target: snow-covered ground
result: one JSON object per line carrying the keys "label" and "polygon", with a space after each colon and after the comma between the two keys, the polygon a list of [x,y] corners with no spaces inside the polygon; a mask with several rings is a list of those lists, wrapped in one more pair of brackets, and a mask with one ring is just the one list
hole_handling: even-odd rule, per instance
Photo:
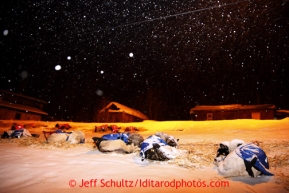
{"label": "snow-covered ground", "polygon": [[[141,161],[137,153],[130,154],[102,153],[93,147],[92,136],[101,136],[105,133],[94,133],[94,126],[102,125],[102,123],[81,123],[69,122],[73,130],[78,129],[83,130],[86,135],[86,143],[73,146],[64,146],[58,147],[46,144],[42,131],[48,131],[54,129],[56,122],[10,121],[0,121],[0,134],[10,128],[12,123],[27,124],[33,123],[36,127],[27,127],[30,132],[40,134],[40,138],[28,139],[0,139],[0,150],[1,154],[0,163],[0,192],[52,192],[56,193],[75,192],[202,192],[289,192],[289,186],[289,150],[289,118],[281,120],[239,120],[217,121],[166,121],[162,122],[152,121],[146,121],[138,123],[110,123],[124,128],[128,126],[135,126],[140,129],[139,133],[146,137],[158,131],[166,132],[180,139],[180,148],[189,149],[191,153],[190,163],[181,160],[166,162]],[[235,138],[242,139],[248,142],[258,141],[267,154],[271,166],[270,170],[276,175],[272,177],[263,176],[256,178],[245,177],[225,178],[220,175],[211,160],[215,155],[219,143],[225,140],[231,140]]]}

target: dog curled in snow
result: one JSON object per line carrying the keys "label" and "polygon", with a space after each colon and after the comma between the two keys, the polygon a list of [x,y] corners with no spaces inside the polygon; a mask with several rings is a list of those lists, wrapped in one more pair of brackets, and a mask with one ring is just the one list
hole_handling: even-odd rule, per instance
{"label": "dog curled in snow", "polygon": [[229,142],[230,141],[225,141],[221,143],[220,144],[218,151],[217,149],[217,154],[214,160],[214,162],[215,164],[220,161],[224,160],[227,155],[231,152],[233,151],[239,146],[246,144],[243,140],[237,139],[233,139],[233,140]]}
{"label": "dog curled in snow", "polygon": [[48,137],[47,141],[48,143],[61,142],[67,142],[71,144],[75,144],[84,143],[85,141],[85,135],[82,131],[78,130],[74,130],[76,131],[68,132],[63,132],[61,131],[53,133]]}
{"label": "dog curled in snow", "polygon": [[101,140],[101,138],[97,139],[93,138],[94,142],[95,141],[97,148],[98,146],[99,151],[104,152],[108,152],[125,153],[133,153],[136,149],[137,148],[133,145],[127,145],[124,141],[119,139],[113,140]]}
{"label": "dog curled in snow", "polygon": [[157,132],[155,135],[159,137],[165,141],[168,145],[174,147],[178,147],[179,145],[178,143],[179,139],[175,139],[173,136],[169,135],[166,133],[161,132]]}
{"label": "dog curled in snow", "polygon": [[256,177],[263,174],[264,175],[272,176],[273,175],[269,170],[269,164],[268,159],[265,153],[261,148],[256,145],[252,143],[250,144],[245,144],[238,147],[227,155],[223,161],[217,162],[218,168],[219,173],[224,176],[226,177],[230,177],[247,176]]}
{"label": "dog curled in snow", "polygon": [[141,143],[145,140],[144,139],[140,134],[134,133],[129,135],[127,144],[133,144],[135,146],[140,147]]}
{"label": "dog curled in snow", "polygon": [[107,134],[102,136],[101,138],[95,137],[92,138],[100,152],[108,152],[127,153],[131,153],[139,149],[140,144],[144,141],[143,137],[139,134],[135,133],[110,133],[112,134]]}
{"label": "dog curled in snow", "polygon": [[177,140],[172,136],[170,136],[164,133],[159,132],[154,135],[148,137],[141,145],[141,149],[140,156],[142,157],[142,161],[146,158],[152,160],[164,161],[167,160],[176,158],[178,156],[183,153],[183,150],[179,150],[175,147],[178,147],[178,140]]}

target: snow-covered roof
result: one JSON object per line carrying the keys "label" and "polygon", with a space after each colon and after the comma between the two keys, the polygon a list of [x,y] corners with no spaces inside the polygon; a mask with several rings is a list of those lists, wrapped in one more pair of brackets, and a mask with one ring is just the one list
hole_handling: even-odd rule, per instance
{"label": "snow-covered roof", "polygon": [[282,109],[280,110],[276,110],[276,113],[283,114],[288,114],[289,116],[289,110]]}
{"label": "snow-covered roof", "polygon": [[49,114],[45,112],[40,109],[33,107],[28,106],[15,103],[13,103],[6,101],[0,100],[0,106],[2,106],[14,109],[21,110],[29,112],[31,112],[44,115],[48,115]]}
{"label": "snow-covered roof", "polygon": [[271,104],[262,104],[258,105],[243,105],[242,104],[241,109],[274,109],[277,107],[275,105]]}
{"label": "snow-covered roof", "polygon": [[210,105],[212,106],[208,105],[200,105],[196,106],[190,110],[230,110],[239,109],[241,106],[241,104],[231,104],[229,105]]}
{"label": "snow-covered roof", "polygon": [[247,105],[235,104],[232,104],[228,105],[217,105],[207,106],[203,105],[197,106],[193,108],[190,109],[190,114],[192,114],[196,111],[209,111],[207,110],[216,111],[220,111],[225,110],[223,111],[235,110],[239,110],[256,109],[275,109],[276,107],[275,105],[271,104],[252,105]]}
{"label": "snow-covered roof", "polygon": [[[134,109],[128,107],[119,103],[115,102],[110,102],[108,105],[103,108],[100,112],[105,112],[107,110],[109,112],[124,112],[133,116],[140,118],[144,120],[147,120],[148,118],[147,116],[140,112]],[[115,106],[116,108],[113,107]]]}

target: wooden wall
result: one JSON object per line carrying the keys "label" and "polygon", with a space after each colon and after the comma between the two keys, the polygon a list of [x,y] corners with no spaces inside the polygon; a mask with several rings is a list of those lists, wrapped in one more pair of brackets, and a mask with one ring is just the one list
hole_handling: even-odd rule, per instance
{"label": "wooden wall", "polygon": [[212,120],[223,120],[242,119],[259,119],[263,120],[274,119],[274,109],[246,109],[244,110],[227,110],[229,111],[223,110],[209,110],[195,111],[195,114],[192,114],[191,117],[192,120],[202,121],[203,120],[209,120],[208,118],[208,114],[212,114]]}
{"label": "wooden wall", "polygon": [[125,113],[126,112],[102,112],[98,114],[98,122],[139,122],[143,120],[139,118]]}
{"label": "wooden wall", "polygon": [[18,111],[10,109],[0,108],[0,119],[3,120],[31,120],[40,121],[41,119],[41,115],[40,115]]}

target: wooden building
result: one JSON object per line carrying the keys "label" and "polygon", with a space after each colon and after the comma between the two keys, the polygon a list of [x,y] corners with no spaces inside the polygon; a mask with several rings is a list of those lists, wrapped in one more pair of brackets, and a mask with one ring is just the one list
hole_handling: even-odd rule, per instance
{"label": "wooden building", "polygon": [[43,116],[49,115],[47,113],[43,111],[44,105],[48,103],[46,102],[38,99],[7,91],[1,90],[0,91],[0,119],[3,120],[33,120],[38,121],[42,119],[42,115]]}
{"label": "wooden building", "polygon": [[289,117],[289,110],[281,109],[280,110],[276,110],[275,113],[275,117],[278,119],[283,119],[287,117]]}
{"label": "wooden building", "polygon": [[98,114],[98,122],[138,122],[149,119],[148,118],[148,117],[142,113],[134,109],[128,107],[119,103],[115,102],[111,102],[101,110],[100,111]]}
{"label": "wooden building", "polygon": [[269,104],[254,105],[250,105],[232,104],[233,105],[229,105],[207,106],[197,106],[191,109],[190,111],[191,119],[193,120],[197,120],[201,121],[206,120],[221,120],[242,119],[263,119],[261,120],[270,119],[274,119],[274,117],[275,105]]}

